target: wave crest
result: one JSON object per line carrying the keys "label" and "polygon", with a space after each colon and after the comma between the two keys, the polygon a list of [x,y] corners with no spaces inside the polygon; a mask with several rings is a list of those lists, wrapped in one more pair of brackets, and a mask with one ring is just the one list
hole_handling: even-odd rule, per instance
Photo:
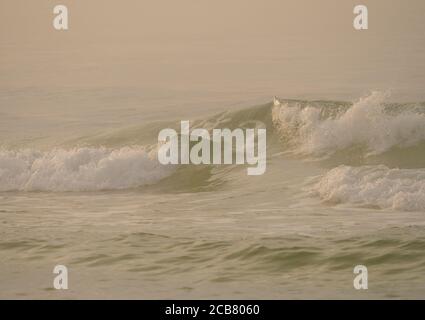
{"label": "wave crest", "polygon": [[374,92],[352,104],[341,103],[311,102],[285,102],[273,107],[272,116],[273,123],[281,137],[295,153],[317,156],[328,156],[338,151],[357,147],[365,151],[365,156],[378,155],[388,151],[395,147],[404,148],[414,146],[425,140],[425,113],[421,109],[406,105],[399,105],[395,108],[385,103],[388,93]]}
{"label": "wave crest", "polygon": [[134,146],[117,149],[99,148],[76,148],[68,150],[62,149],[56,149],[44,152],[31,150],[10,151],[6,150],[0,151],[0,191],[83,191],[110,190],[134,188],[153,183],[165,177],[171,173],[173,167],[160,165],[156,158],[156,151],[149,152],[146,148]]}

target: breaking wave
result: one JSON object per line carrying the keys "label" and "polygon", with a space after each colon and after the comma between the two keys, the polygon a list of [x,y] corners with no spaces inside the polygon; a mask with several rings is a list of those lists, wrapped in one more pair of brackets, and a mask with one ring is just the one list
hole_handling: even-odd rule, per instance
{"label": "breaking wave", "polygon": [[[214,128],[267,128],[268,174],[272,174],[278,170],[292,170],[282,166],[286,157],[314,160],[320,171],[328,170],[312,188],[315,194],[328,203],[343,203],[408,211],[413,210],[425,210],[425,103],[387,103],[388,93],[374,92],[354,102],[287,100],[280,100],[240,110],[228,110],[201,120],[191,120],[191,129],[202,128],[210,130]],[[157,160],[156,147],[145,148],[144,146],[157,146],[157,135],[162,128],[175,128],[178,132],[179,120],[165,123],[152,123],[142,127],[127,127],[90,136],[72,137],[61,145],[40,152],[36,145],[0,149],[0,191],[87,191],[128,189],[151,185],[160,191],[172,190],[182,192],[202,191],[220,187],[228,181],[243,188],[245,184],[245,170],[233,170],[238,166],[163,166]]]}
{"label": "breaking wave", "polygon": [[21,150],[17,151],[4,150],[0,152],[0,191],[86,191],[133,188],[154,183],[170,174],[172,168],[161,166],[156,159],[156,155],[142,147],[124,147],[119,149],[97,148],[86,148],[62,149],[55,149],[48,151]]}
{"label": "breaking wave", "polygon": [[385,103],[388,93],[374,92],[368,96],[362,98],[352,104],[341,102],[316,102],[300,101],[282,102],[273,108],[272,116],[274,125],[279,134],[289,149],[295,153],[313,156],[328,157],[342,151],[353,150],[367,157],[379,155],[389,151],[394,148],[407,148],[418,145],[425,140],[425,109],[423,104],[389,104]]}

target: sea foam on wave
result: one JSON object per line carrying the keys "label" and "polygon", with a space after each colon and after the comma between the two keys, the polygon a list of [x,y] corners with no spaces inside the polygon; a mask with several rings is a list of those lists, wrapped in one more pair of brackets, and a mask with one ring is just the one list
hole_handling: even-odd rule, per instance
{"label": "sea foam on wave", "polygon": [[376,207],[384,209],[391,209],[405,211],[425,211],[425,169],[391,169],[383,165],[352,167],[342,165],[331,170],[321,177],[319,182],[314,185],[312,191],[321,197],[324,201],[354,205]]}
{"label": "sea foam on wave", "polygon": [[156,150],[149,152],[143,147],[134,146],[117,149],[99,148],[76,148],[68,150],[62,149],[55,149],[48,151],[20,150],[18,151],[0,150],[0,191],[83,191],[106,190],[133,188],[153,183],[170,174],[173,168],[160,165],[156,158]]}

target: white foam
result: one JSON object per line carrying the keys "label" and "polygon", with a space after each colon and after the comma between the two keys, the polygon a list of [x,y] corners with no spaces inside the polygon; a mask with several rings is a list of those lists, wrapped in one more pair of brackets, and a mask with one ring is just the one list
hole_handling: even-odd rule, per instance
{"label": "white foam", "polygon": [[411,110],[400,110],[396,113],[385,112],[383,103],[389,94],[374,92],[368,96],[360,99],[347,110],[334,117],[322,117],[322,109],[317,107],[309,106],[304,107],[291,105],[283,103],[282,106],[274,106],[272,115],[274,124],[277,129],[295,151],[302,154],[319,155],[326,155],[355,146],[359,146],[367,150],[367,155],[380,154],[394,147],[407,147],[415,145],[425,140],[425,114],[418,113]]}
{"label": "white foam", "polygon": [[0,150],[0,191],[10,191],[14,190],[27,191],[82,191],[107,190],[133,188],[153,183],[170,174],[172,168],[168,166],[162,166],[156,159],[156,151],[149,152],[143,147],[124,147],[120,149],[92,148],[56,149],[44,152],[32,150],[22,150],[16,151]]}
{"label": "white foam", "polygon": [[314,192],[326,201],[364,206],[372,206],[382,208],[390,208],[395,210],[408,211],[425,211],[425,169],[391,169],[382,165],[375,166],[364,166],[360,167],[340,166],[331,170],[321,178],[319,182],[312,188]]}

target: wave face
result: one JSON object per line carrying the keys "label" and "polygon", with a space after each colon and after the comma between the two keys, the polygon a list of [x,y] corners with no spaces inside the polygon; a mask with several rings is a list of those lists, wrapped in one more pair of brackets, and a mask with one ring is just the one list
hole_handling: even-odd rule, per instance
{"label": "wave face", "polygon": [[321,197],[325,201],[333,203],[342,203],[370,207],[377,207],[383,209],[391,209],[405,211],[425,211],[425,169],[391,169],[382,165],[376,166],[364,166],[358,167],[340,166],[331,170],[323,176],[317,184],[313,187],[313,191]]}
{"label": "wave face", "polygon": [[31,150],[9,151],[0,151],[0,191],[86,191],[133,188],[153,183],[170,174],[172,168],[161,166],[156,159],[156,155],[142,147],[124,147],[119,149],[93,148],[87,148],[61,149],[56,149],[44,152]]}
{"label": "wave face", "polygon": [[357,154],[361,153],[366,157],[379,155],[389,151],[394,148],[405,148],[416,146],[425,141],[425,109],[423,105],[396,104],[386,104],[385,101],[388,96],[386,93],[374,92],[352,104],[341,102],[313,102],[301,101],[283,102],[273,108],[272,116],[275,127],[286,144],[294,153],[322,157],[329,157],[344,150],[354,149]]}

